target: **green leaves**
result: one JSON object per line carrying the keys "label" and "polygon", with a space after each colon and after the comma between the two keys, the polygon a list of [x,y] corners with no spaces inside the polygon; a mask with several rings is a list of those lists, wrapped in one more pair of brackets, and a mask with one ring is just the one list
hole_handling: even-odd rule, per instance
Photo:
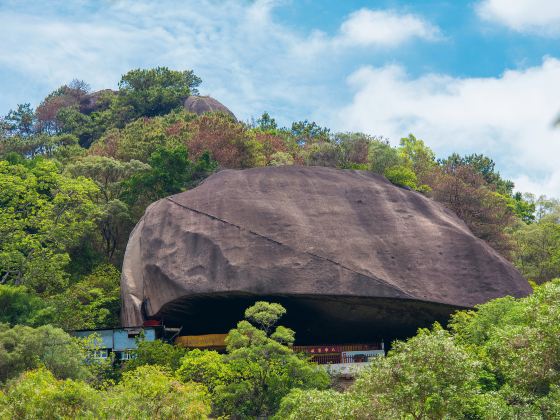
{"label": "green leaves", "polygon": [[113,266],[109,264],[97,266],[92,273],[84,277],[63,292],[48,299],[45,303],[51,308],[50,323],[66,330],[91,329],[117,326],[119,322],[120,302],[120,272]]}
{"label": "green leaves", "polygon": [[93,182],[82,177],[70,178],[63,176],[54,161],[40,159],[32,161],[26,166],[0,161],[0,243],[0,283],[23,284],[40,293],[49,294],[61,289],[66,283],[67,277],[64,268],[69,260],[67,250],[76,245],[85,234],[93,229],[96,215],[98,210],[92,199],[98,190]]}
{"label": "green leaves", "polygon": [[84,363],[86,356],[86,346],[77,339],[70,336],[62,330],[48,325],[34,328],[18,325],[11,328],[4,324],[0,324],[0,384],[16,376],[25,370],[45,366],[57,377],[62,378],[89,379],[91,375]]}
{"label": "green leaves", "polygon": [[166,67],[158,67],[151,69],[140,69],[132,70],[122,76],[119,86],[118,104],[122,106],[129,106],[134,109],[135,117],[144,116],[150,117],[158,115],[163,115],[182,105],[187,96],[198,93],[196,87],[203,81],[191,71],[177,71],[171,70]]}
{"label": "green leaves", "polygon": [[453,317],[448,332],[436,323],[431,330],[423,329],[408,341],[395,341],[387,357],[375,359],[370,369],[363,372],[351,389],[343,394],[330,391],[304,391],[294,390],[283,399],[277,418],[311,418],[315,419],[344,418],[376,419],[381,418],[431,419],[481,418],[556,418],[560,412],[560,394],[558,386],[560,379],[560,279],[536,287],[533,295],[520,299],[509,297],[494,300],[478,306],[475,311],[459,311]]}
{"label": "green leaves", "polygon": [[285,308],[281,305],[276,303],[270,303],[262,301],[259,301],[245,311],[245,318],[254,323],[267,333],[270,329],[286,312]]}
{"label": "green leaves", "polygon": [[123,374],[122,381],[106,393],[106,414],[107,418],[124,419],[206,419],[210,411],[209,400],[206,388],[202,385],[191,382],[182,383],[176,379],[166,370],[158,366],[145,365]]}
{"label": "green leaves", "polygon": [[391,182],[396,185],[403,187],[407,187],[411,189],[417,189],[417,179],[416,175],[413,170],[405,166],[393,166],[386,169],[384,173],[385,177]]}
{"label": "green leaves", "polygon": [[9,384],[4,394],[0,391],[0,417],[5,418],[46,419],[91,419],[98,418],[123,419],[206,419],[210,411],[208,395],[204,387],[198,384],[190,383],[183,384],[172,377],[166,370],[156,366],[143,366],[133,371],[124,373],[122,381],[118,385],[99,390],[93,388],[81,381],[68,380],[59,380],[51,372],[43,368],[27,372]]}
{"label": "green leaves", "polygon": [[521,225],[514,233],[513,236],[516,241],[517,246],[514,255],[514,260],[516,265],[525,276],[531,280],[541,283],[556,277],[560,276],[560,205],[554,201],[542,197],[534,203],[542,214],[535,223]]}
{"label": "green leaves", "polygon": [[235,329],[231,330],[226,339],[228,353],[224,359],[227,369],[229,380],[223,380],[224,384],[214,385],[215,408],[218,413],[246,417],[254,417],[271,415],[278,409],[281,399],[293,388],[311,389],[315,388],[324,389],[330,381],[326,371],[300,358],[286,345],[293,343],[295,334],[292,330],[280,325],[270,334],[272,328],[286,311],[280,304],[259,301],[245,311],[245,317],[252,322],[240,321]]}

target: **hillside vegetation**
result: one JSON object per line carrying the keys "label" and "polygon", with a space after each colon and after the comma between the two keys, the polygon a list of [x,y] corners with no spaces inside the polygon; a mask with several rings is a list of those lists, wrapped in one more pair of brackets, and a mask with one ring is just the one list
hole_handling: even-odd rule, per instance
{"label": "hillside vegetation", "polygon": [[[64,418],[108,416],[112,418],[203,418],[211,413],[249,417],[280,411],[279,418],[378,418],[380,412],[390,418],[556,418],[560,415],[558,317],[560,283],[551,280],[560,276],[560,200],[516,192],[514,184],[501,176],[491,158],[480,154],[437,157],[424,141],[410,134],[393,147],[385,138],[361,133],[336,133],[305,119],[281,128],[267,112],[255,121],[241,122],[226,113],[190,114],[182,107],[185,97],[196,94],[201,81],[193,72],[157,68],[131,71],[122,77],[117,89],[91,92],[86,82],[75,80],[53,91],[35,108],[23,103],[0,119],[0,384],[0,413],[16,413],[17,418]],[[83,362],[94,344],[71,339],[63,330],[118,326],[120,267],[129,234],[150,202],[194,187],[221,168],[247,168],[271,165],[314,165],[370,171],[386,176],[394,184],[417,191],[453,210],[475,234],[512,261],[527,278],[538,285],[533,296],[523,299],[502,298],[481,306],[477,311],[456,313],[448,331],[438,326],[394,347],[388,358],[379,361],[344,395],[325,389],[325,380],[307,362],[293,355],[287,345],[293,342],[293,332],[279,327],[272,336],[267,329],[244,320],[231,335],[228,356],[204,352],[184,354],[173,346],[142,347],[149,357],[138,359],[124,371],[102,365]],[[269,369],[279,359],[284,370]],[[257,333],[261,341],[248,340]]]}

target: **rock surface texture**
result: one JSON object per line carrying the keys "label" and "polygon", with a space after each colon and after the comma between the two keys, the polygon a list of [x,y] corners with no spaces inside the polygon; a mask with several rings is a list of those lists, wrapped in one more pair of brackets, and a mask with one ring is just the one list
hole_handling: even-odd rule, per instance
{"label": "rock surface texture", "polygon": [[184,101],[184,106],[187,111],[199,115],[209,112],[221,112],[229,115],[235,118],[235,115],[224,105],[215,99],[209,96],[190,96]]}
{"label": "rock surface texture", "polygon": [[530,293],[530,286],[511,264],[484,242],[475,237],[460,219],[437,203],[418,193],[394,186],[383,177],[364,171],[340,170],[318,167],[286,166],[223,171],[216,173],[195,189],[163,199],[151,205],[132,233],[126,251],[121,282],[123,303],[122,322],[124,326],[138,326],[148,317],[163,317],[172,322],[192,317],[201,322],[219,312],[215,325],[205,325],[206,333],[211,329],[227,328],[228,306],[236,307],[228,299],[240,298],[240,308],[251,300],[264,297],[285,303],[308,319],[296,323],[301,328],[317,331],[327,323],[343,333],[348,323],[357,322],[360,330],[377,327],[398,328],[400,319],[412,330],[446,316],[455,309],[469,307],[503,295],[523,296]]}

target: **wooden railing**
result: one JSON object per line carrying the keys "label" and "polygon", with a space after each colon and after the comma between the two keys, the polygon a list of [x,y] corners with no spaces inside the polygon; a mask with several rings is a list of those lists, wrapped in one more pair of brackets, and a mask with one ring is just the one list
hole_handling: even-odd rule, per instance
{"label": "wooden railing", "polygon": [[320,364],[358,363],[363,362],[367,362],[368,358],[383,354],[383,343],[374,343],[370,344],[357,344],[335,345],[300,346],[293,346],[294,352],[303,353],[309,356],[311,361]]}

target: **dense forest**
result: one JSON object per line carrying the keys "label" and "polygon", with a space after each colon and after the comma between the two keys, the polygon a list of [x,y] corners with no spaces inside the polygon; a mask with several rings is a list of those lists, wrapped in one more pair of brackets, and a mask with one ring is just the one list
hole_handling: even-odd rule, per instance
{"label": "dense forest", "polygon": [[[191,114],[182,106],[186,97],[197,94],[201,79],[192,72],[160,68],[132,71],[122,76],[117,90],[90,91],[88,84],[77,79],[53,91],[35,108],[23,103],[0,119],[0,385],[0,414],[20,418],[203,418],[209,415],[248,418],[276,414],[278,418],[558,418],[560,414],[560,334],[560,282],[552,280],[560,276],[560,200],[515,191],[514,184],[501,176],[491,158],[482,154],[437,157],[424,141],[410,134],[393,147],[387,139],[357,132],[337,133],[306,119],[281,128],[266,111],[257,120],[243,122],[226,113]],[[129,234],[149,204],[161,198],[195,187],[211,174],[224,168],[242,169],[270,165],[315,165],[379,173],[395,184],[428,196],[457,214],[475,234],[509,259],[534,286],[534,294],[524,299],[502,298],[480,306],[476,311],[456,312],[449,326],[423,330],[408,341],[395,343],[388,357],[376,361],[345,394],[329,389],[329,376],[290,350],[294,332],[277,324],[285,310],[279,305],[262,302],[251,308],[228,337],[227,354],[196,350],[188,351],[163,343],[140,343],[138,357],[122,366],[86,362],[95,343],[76,340],[64,331],[117,326],[120,307],[119,271]]]}

